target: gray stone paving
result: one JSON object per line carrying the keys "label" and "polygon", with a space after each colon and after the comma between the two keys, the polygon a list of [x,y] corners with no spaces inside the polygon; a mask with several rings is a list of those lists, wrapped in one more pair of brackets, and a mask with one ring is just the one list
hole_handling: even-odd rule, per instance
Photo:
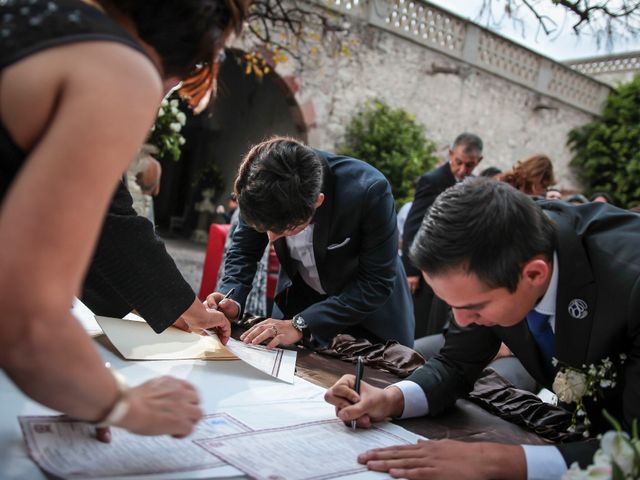
{"label": "gray stone paving", "polygon": [[168,252],[174,260],[178,268],[184,277],[191,286],[196,294],[199,292],[205,255],[206,248],[205,244],[196,243],[185,239],[167,238],[162,237]]}

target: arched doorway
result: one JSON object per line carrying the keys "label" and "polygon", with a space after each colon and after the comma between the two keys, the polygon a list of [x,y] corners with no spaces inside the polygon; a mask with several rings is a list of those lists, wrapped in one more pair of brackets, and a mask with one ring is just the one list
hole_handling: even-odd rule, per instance
{"label": "arched doorway", "polygon": [[236,50],[227,50],[226,58],[221,67],[218,80],[218,96],[208,110],[197,116],[188,115],[188,121],[183,131],[186,141],[179,162],[168,159],[162,159],[163,171],[160,195],[155,198],[156,223],[163,232],[171,231],[187,237],[196,228],[198,213],[194,211],[194,205],[202,199],[201,192],[203,188],[217,187],[213,203],[223,203],[233,188],[233,182],[242,156],[250,146],[273,135],[286,135],[306,141],[307,131],[299,108],[293,94],[280,76],[272,72],[260,78],[253,74],[247,75],[242,60],[244,53]]}

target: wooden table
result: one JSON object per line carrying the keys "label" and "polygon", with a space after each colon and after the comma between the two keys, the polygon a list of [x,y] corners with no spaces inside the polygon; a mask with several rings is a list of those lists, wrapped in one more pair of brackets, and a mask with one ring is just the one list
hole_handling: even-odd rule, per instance
{"label": "wooden table", "polygon": [[[406,429],[431,439],[440,439],[444,438],[469,441],[492,441],[513,444],[548,444],[545,440],[534,433],[526,431],[518,426],[499,418],[467,400],[462,399],[457,401],[455,405],[444,414],[437,417],[424,417],[393,421]],[[307,349],[299,348],[296,374],[314,383],[327,388],[331,386],[344,374],[353,374],[355,369],[354,364],[313,352]],[[384,387],[401,379],[392,374],[365,367],[364,379],[373,386]]]}

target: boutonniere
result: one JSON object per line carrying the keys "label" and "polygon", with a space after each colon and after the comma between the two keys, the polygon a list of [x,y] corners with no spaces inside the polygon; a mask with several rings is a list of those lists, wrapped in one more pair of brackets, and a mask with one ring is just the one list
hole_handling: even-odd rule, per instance
{"label": "boutonniere", "polygon": [[[576,432],[579,426],[584,427],[583,436],[588,438],[590,422],[587,415],[584,400],[589,397],[596,401],[603,396],[603,390],[616,387],[617,371],[614,364],[608,357],[595,364],[585,365],[579,368],[566,365],[561,366],[553,382],[553,390],[560,402],[575,405],[572,417],[571,426],[567,429],[571,432]],[[626,355],[621,354],[619,358],[621,366],[626,359]],[[552,365],[557,366],[561,363],[554,357]]]}

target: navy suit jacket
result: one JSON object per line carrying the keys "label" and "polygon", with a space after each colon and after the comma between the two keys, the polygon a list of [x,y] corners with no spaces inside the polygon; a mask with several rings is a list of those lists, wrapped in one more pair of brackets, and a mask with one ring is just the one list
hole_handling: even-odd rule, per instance
{"label": "navy suit jacket", "polygon": [[421,225],[425,215],[439,194],[456,183],[456,180],[451,171],[450,162],[446,163],[435,169],[421,176],[417,185],[413,203],[406,220],[403,232],[403,260],[405,271],[408,276],[419,276],[420,272],[418,268],[411,263],[408,255],[410,247]]}
{"label": "navy suit jacket", "polygon": [[[550,389],[558,369],[565,365],[580,368],[584,365],[597,364],[607,356],[620,368],[616,389],[602,389],[604,397],[586,405],[591,423],[590,433],[597,433],[612,428],[600,414],[604,407],[629,430],[633,418],[640,416],[640,215],[605,204],[567,205],[560,202],[541,202],[542,207],[556,225],[559,269],[555,328],[556,356],[561,364],[557,367],[547,366],[524,320],[511,327],[494,327],[472,326],[461,329],[452,323],[441,353],[407,378],[422,386],[428,400],[430,413],[436,415],[454,403],[457,398],[468,393],[477,377],[498,351],[501,342],[505,343],[528,371],[539,383]],[[584,466],[590,464],[599,442],[593,440],[558,445],[568,465],[577,460]],[[584,319],[570,316],[569,306],[575,298],[586,302],[588,313]],[[622,366],[617,360],[623,352],[628,358]]]}
{"label": "navy suit jacket", "polygon": [[[314,228],[313,245],[315,259],[321,284],[327,295],[325,299],[307,306],[300,313],[308,324],[314,344],[324,346],[335,336],[349,327],[358,325],[383,340],[395,340],[407,346],[413,347],[414,323],[412,303],[403,268],[397,252],[397,231],[394,201],[389,183],[381,173],[369,164],[352,158],[316,151],[324,163],[323,192],[326,198],[313,217]],[[251,228],[241,219],[227,254],[225,265],[225,275],[219,288],[223,292],[235,287],[232,298],[243,305],[251,286],[257,263],[268,242],[267,235]],[[276,305],[285,312],[286,293],[293,281],[302,282],[288,251],[285,238],[276,240],[274,246],[281,264],[275,300]]]}

